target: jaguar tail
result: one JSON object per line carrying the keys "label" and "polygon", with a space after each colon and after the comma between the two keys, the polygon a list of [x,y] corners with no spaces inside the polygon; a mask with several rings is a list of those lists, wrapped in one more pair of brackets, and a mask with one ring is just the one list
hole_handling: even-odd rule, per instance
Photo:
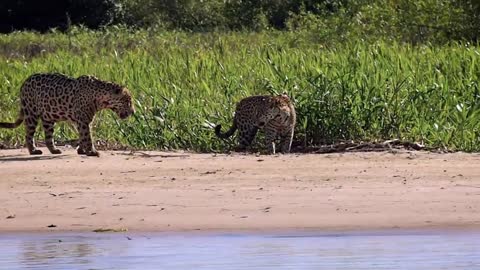
{"label": "jaguar tail", "polygon": [[20,113],[16,121],[13,123],[0,122],[0,128],[6,128],[10,129],[17,128],[24,120],[24,115],[23,110],[20,110]]}
{"label": "jaguar tail", "polygon": [[223,133],[221,131],[221,125],[217,125],[215,128],[215,133],[217,137],[224,139],[228,138],[233,135],[236,130],[237,130],[237,126],[235,122],[234,122],[232,126],[227,132]]}

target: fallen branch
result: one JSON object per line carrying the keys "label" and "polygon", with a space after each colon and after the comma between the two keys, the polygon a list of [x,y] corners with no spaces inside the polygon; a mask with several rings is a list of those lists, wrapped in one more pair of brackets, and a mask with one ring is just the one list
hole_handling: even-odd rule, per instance
{"label": "fallen branch", "polygon": [[302,148],[303,149],[296,149],[292,152],[309,153],[328,153],[351,152],[361,152],[384,151],[388,151],[394,149],[421,150],[426,150],[425,146],[419,143],[412,142],[406,141],[402,141],[398,139],[394,139],[381,142],[343,142],[336,144],[319,146]]}

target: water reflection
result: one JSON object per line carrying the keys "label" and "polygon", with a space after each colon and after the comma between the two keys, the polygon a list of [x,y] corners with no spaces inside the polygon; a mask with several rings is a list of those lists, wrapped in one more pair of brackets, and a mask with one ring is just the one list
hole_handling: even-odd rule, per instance
{"label": "water reflection", "polygon": [[27,264],[31,263],[36,264],[48,265],[56,259],[64,258],[68,258],[70,262],[75,265],[82,265],[90,263],[88,257],[95,253],[95,246],[89,243],[80,240],[80,243],[76,242],[64,242],[61,240],[51,240],[41,241],[29,240],[22,243],[20,248],[22,252],[19,259]]}
{"label": "water reflection", "polygon": [[89,236],[59,235],[48,235],[44,234],[34,235],[25,235],[0,237],[0,251],[4,255],[0,254],[0,269],[97,269],[95,265],[102,265],[102,257],[108,258],[109,254],[114,254],[118,256],[128,255],[128,243],[121,241],[116,237],[112,239],[107,236],[103,236],[99,237],[93,234]]}
{"label": "water reflection", "polygon": [[346,269],[480,269],[480,231],[476,232],[435,232],[427,233],[407,232],[403,233],[318,235],[313,234],[301,235],[262,235],[258,234],[242,235],[182,235],[152,234],[148,235],[114,234],[88,234],[80,235],[58,234],[54,235],[50,234],[10,235],[0,236],[0,269],[166,269]]}

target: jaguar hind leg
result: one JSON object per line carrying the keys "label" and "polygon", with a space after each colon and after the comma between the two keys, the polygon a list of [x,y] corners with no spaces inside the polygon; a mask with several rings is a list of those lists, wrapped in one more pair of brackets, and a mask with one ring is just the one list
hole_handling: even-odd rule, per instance
{"label": "jaguar hind leg", "polygon": [[26,135],[26,144],[30,155],[41,155],[42,151],[38,149],[37,149],[34,136],[35,136],[36,129],[38,122],[38,117],[31,115],[27,114],[25,115]]}
{"label": "jaguar hind leg", "polygon": [[236,150],[239,151],[245,151],[250,146],[254,139],[258,131],[258,128],[254,126],[249,126],[251,127],[241,128],[239,129],[238,142],[239,144]]}

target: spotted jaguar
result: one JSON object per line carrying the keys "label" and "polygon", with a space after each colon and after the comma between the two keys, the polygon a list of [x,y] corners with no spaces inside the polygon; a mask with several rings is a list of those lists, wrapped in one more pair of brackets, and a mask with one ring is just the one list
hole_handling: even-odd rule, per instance
{"label": "spotted jaguar", "polygon": [[39,155],[43,152],[36,147],[34,136],[38,122],[41,119],[45,135],[45,142],[48,149],[53,155],[62,153],[55,145],[53,135],[55,122],[68,121],[75,123],[80,136],[77,153],[81,155],[94,156],[100,156],[92,142],[90,126],[97,112],[103,109],[112,109],[122,120],[133,114],[135,110],[132,101],[132,96],[127,88],[115,83],[101,80],[93,76],[86,75],[75,78],[56,73],[42,73],[32,75],[24,81],[20,93],[20,110],[18,118],[14,123],[0,123],[0,128],[16,128],[24,121],[26,128],[26,145],[31,155]]}
{"label": "spotted jaguar", "polygon": [[243,99],[237,104],[233,121],[231,128],[223,134],[221,131],[221,125],[215,126],[215,134],[220,138],[225,139],[233,135],[238,128],[238,141],[239,145],[236,150],[244,150],[250,146],[259,129],[263,130],[265,134],[265,140],[268,152],[274,154],[276,153],[276,148],[275,141],[279,136],[280,140],[279,148],[282,153],[286,153],[290,152],[293,138],[296,121],[296,114],[294,106],[291,100],[286,94],[272,96],[268,95],[252,96]]}

